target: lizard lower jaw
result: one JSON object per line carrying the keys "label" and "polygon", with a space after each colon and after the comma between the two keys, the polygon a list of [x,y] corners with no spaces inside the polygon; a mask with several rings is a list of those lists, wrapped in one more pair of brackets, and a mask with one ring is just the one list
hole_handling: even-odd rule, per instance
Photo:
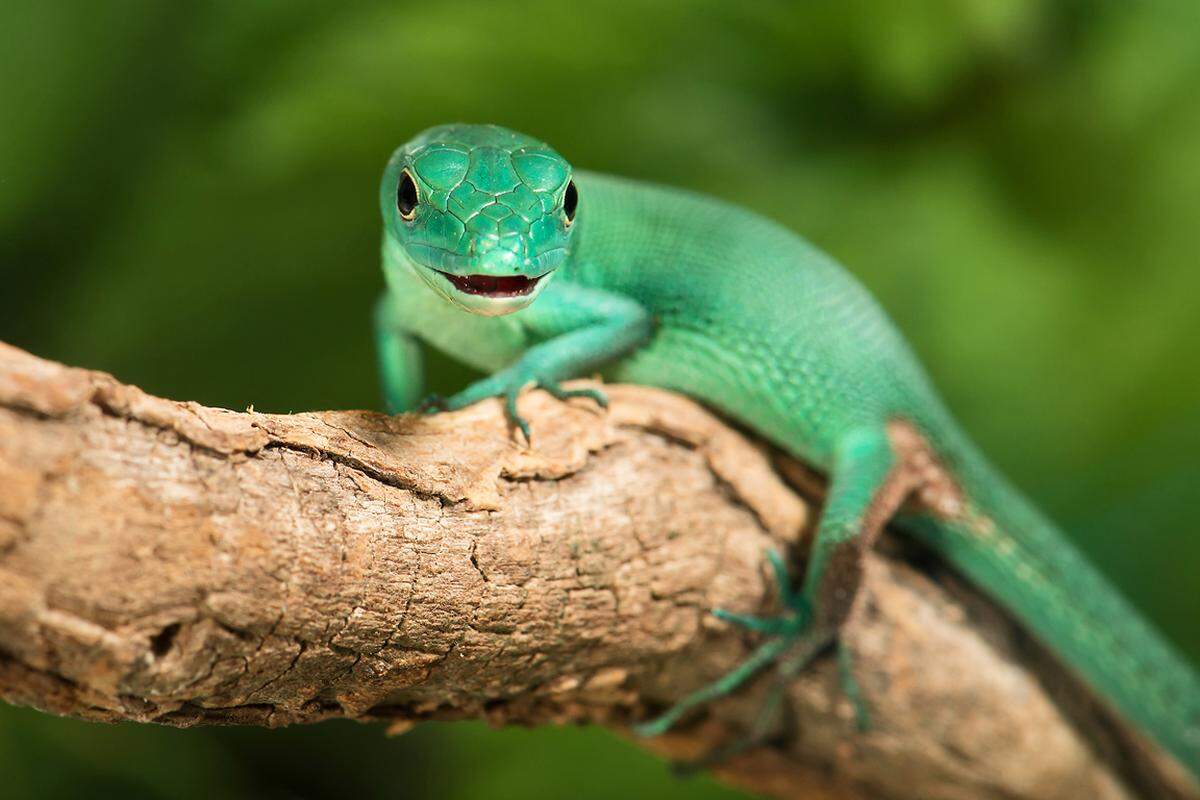
{"label": "lizard lower jaw", "polygon": [[465,275],[456,275],[438,270],[457,290],[466,294],[499,299],[525,296],[532,293],[543,276],[532,278],[521,276],[492,276],[479,274]]}
{"label": "lizard lower jaw", "polygon": [[454,305],[473,314],[492,317],[506,315],[520,310],[532,303],[548,283],[553,274],[553,270],[533,278],[517,276],[499,277],[476,274],[466,275],[457,275],[430,268],[421,273],[432,288]]}

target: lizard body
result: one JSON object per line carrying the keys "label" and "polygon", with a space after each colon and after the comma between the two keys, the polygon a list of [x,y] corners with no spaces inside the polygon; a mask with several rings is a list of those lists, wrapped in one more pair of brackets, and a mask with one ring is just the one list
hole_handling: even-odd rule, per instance
{"label": "lizard body", "polygon": [[830,490],[800,590],[784,592],[793,613],[784,621],[721,615],[771,635],[751,661],[719,683],[691,696],[647,728],[664,731],[687,709],[730,690],[760,667],[775,661],[789,675],[832,642],[853,604],[861,575],[861,555],[909,496],[922,502],[922,510],[896,521],[997,600],[1116,710],[1200,775],[1200,678],[1042,515],[990,467],[952,420],[905,341],[867,291],[844,269],[791,231],[754,213],[697,194],[576,170],[542,142],[495,126],[452,125],[431,129],[395,151],[381,182],[384,268],[389,287],[376,312],[385,394],[393,411],[413,408],[422,392],[417,337],[491,375],[438,405],[454,409],[491,396],[505,397],[510,418],[529,435],[516,409],[517,393],[531,382],[561,397],[582,393],[604,401],[596,391],[565,392],[557,382],[601,370],[608,379],[656,386],[688,394],[728,414],[828,476]]}

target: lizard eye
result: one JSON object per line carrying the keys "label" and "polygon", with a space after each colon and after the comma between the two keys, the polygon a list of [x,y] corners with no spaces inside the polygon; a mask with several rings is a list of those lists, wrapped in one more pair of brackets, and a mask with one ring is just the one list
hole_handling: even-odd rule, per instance
{"label": "lizard eye", "polygon": [[578,202],[578,193],[575,185],[573,181],[569,181],[564,192],[563,209],[567,225],[570,225],[574,220]]}
{"label": "lizard eye", "polygon": [[401,217],[409,222],[414,219],[419,198],[416,182],[406,168],[402,173],[397,190],[397,207]]}

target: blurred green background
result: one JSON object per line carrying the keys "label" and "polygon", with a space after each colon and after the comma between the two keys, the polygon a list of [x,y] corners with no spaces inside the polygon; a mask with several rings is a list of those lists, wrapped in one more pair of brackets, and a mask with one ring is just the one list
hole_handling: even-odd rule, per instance
{"label": "blurred green background", "polygon": [[[4,0],[0,13],[0,338],[50,358],[110,371],[157,394],[273,411],[378,406],[368,312],[380,288],[376,180],[390,150],[419,129],[444,121],[495,121],[545,138],[578,165],[706,190],[783,220],[841,259],[878,294],[914,343],[967,428],[1186,651],[1200,657],[1200,540],[1194,524],[1200,462],[1200,3],[998,0],[806,2],[518,2],[46,2]],[[427,726],[396,740],[351,722],[277,731],[96,726],[0,707],[0,765],[5,797],[481,797],[739,796],[706,780],[675,782],[662,764],[599,730],[492,731],[471,724]],[[433,388],[454,388],[470,375],[435,358]]]}

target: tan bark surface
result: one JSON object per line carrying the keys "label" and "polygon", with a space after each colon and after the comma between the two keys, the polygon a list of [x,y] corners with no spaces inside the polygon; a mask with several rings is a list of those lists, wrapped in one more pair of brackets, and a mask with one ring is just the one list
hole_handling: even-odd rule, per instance
{"label": "tan bark surface", "polygon": [[[235,412],[155,398],[100,373],[62,367],[0,344],[0,695],[11,702],[90,720],[281,725],[342,717],[399,722],[432,718],[485,718],[498,725],[593,722],[620,729],[728,670],[746,656],[758,640],[709,616],[711,607],[769,614],[774,596],[762,553],[801,544],[815,511],[777,472],[772,455],[689,400],[640,387],[609,386],[612,408],[606,415],[586,401],[562,404],[537,391],[520,400],[534,430],[533,448],[516,443],[496,402],[424,419],[348,411],[281,415]],[[858,732],[829,657],[793,681],[777,741],[719,767],[718,776],[768,796],[820,798],[1118,798],[1131,796],[1116,778],[1131,750],[1122,733],[1085,707],[1003,616],[947,575],[896,548],[871,558],[866,595],[846,635],[873,719],[869,732]],[[675,756],[696,755],[748,728],[770,679],[764,678],[651,746]],[[1165,767],[1154,774],[1183,795],[1190,791]]]}

